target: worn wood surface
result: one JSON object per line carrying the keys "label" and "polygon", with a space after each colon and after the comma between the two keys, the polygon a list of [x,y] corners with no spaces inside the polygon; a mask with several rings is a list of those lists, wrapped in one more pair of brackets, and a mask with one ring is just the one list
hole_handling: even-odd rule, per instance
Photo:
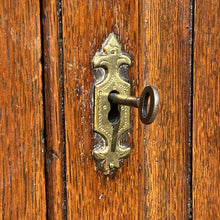
{"label": "worn wood surface", "polygon": [[218,0],[204,1],[195,0],[195,30],[194,53],[193,99],[193,213],[194,219],[220,219],[220,165],[219,167],[220,159],[220,66],[219,62],[220,58],[220,4]]}
{"label": "worn wood surface", "polygon": [[62,80],[60,72],[61,71],[62,63],[60,65],[60,56],[59,46],[60,32],[58,23],[61,15],[59,1],[54,0],[52,1],[42,1],[41,9],[42,11],[42,28],[43,50],[44,78],[45,106],[46,148],[46,181],[47,205],[48,217],[51,219],[61,219],[65,217],[65,166],[63,158],[63,153],[64,143],[62,135],[62,85],[61,80]]}
{"label": "worn wood surface", "polygon": [[[67,180],[67,211],[69,218],[124,219],[135,218],[163,219],[170,218],[183,219],[187,217],[188,190],[187,186],[188,164],[187,154],[188,150],[189,122],[188,118],[190,98],[190,42],[191,38],[190,25],[190,5],[188,1],[171,1],[160,3],[149,1],[119,1],[87,1],[89,3],[68,1],[63,1],[63,31],[64,65],[65,109]],[[143,126],[138,118],[137,110],[132,110],[132,128],[130,132],[130,142],[128,142],[132,147],[131,155],[124,163],[115,176],[106,177],[101,172],[95,171],[95,162],[92,157],[91,152],[94,144],[92,126],[93,120],[92,85],[95,78],[91,70],[91,61],[97,50],[101,45],[103,41],[111,31],[115,33],[122,43],[123,49],[133,57],[134,61],[133,65],[129,72],[129,79],[132,85],[132,95],[140,95],[144,85],[149,84],[155,85],[159,90],[161,101],[159,115],[153,125]]]}
{"label": "worn wood surface", "polygon": [[140,219],[187,219],[187,204],[189,201],[189,193],[187,185],[188,167],[190,164],[188,160],[188,143],[190,128],[189,120],[190,92],[190,79],[191,71],[190,67],[191,57],[191,29],[190,1],[173,0],[167,1],[154,1],[146,0],[139,4],[140,9],[139,13],[140,19],[139,52],[139,74],[135,76],[139,79],[138,88],[140,93],[144,85],[149,84],[155,85],[158,89],[160,97],[160,106],[158,115],[154,123],[149,126],[143,126],[139,125],[139,138],[138,142],[139,152],[139,162],[142,167],[139,173],[139,207]]}
{"label": "worn wood surface", "polygon": [[46,213],[45,186],[44,169],[44,150],[43,127],[42,79],[41,56],[40,16],[39,1],[32,0],[28,1],[21,1],[3,0],[0,4],[0,52],[1,50],[0,60],[0,141],[0,219],[46,219]]}
{"label": "worn wood surface", "polygon": [[[0,73],[0,130],[0,219],[45,219],[46,215],[50,219],[191,219],[191,195],[193,200],[193,218],[198,219],[220,219],[220,170],[219,166],[220,156],[219,114],[220,110],[220,77],[219,73],[220,45],[219,31],[220,19],[220,4],[218,0],[202,1],[195,0],[195,7],[193,11],[193,1],[171,0],[167,1],[133,0],[78,1],[62,0],[41,1],[41,7],[36,0],[24,1],[2,0],[0,4]],[[160,95],[160,110],[154,123],[146,126],[140,123],[137,110],[132,110],[131,118],[132,126],[125,140],[132,148],[130,155],[115,174],[106,177],[95,168],[95,162],[91,155],[91,151],[98,138],[93,133],[93,82],[99,77],[97,71],[92,71],[91,60],[110,32],[115,33],[122,44],[122,48],[132,56],[133,64],[128,73],[128,78],[132,86],[131,93],[136,96],[140,95],[144,86],[150,84],[157,87]],[[194,43],[192,44],[193,13],[194,11]],[[44,128],[43,100],[45,109],[45,133]],[[41,61],[44,66],[42,75]],[[193,170],[191,183],[191,165]],[[193,131],[193,138],[191,141],[191,131]],[[41,55],[41,44],[44,51]],[[193,84],[193,99],[191,96]],[[193,109],[193,122],[191,114]]]}
{"label": "worn wood surface", "polygon": [[126,219],[132,216],[138,216],[138,174],[139,170],[138,159],[138,144],[137,113],[133,117],[135,125],[132,134],[132,139],[130,142],[132,149],[131,157],[126,159],[119,171],[115,176],[107,177],[100,172],[95,171],[95,162],[91,154],[94,143],[94,134],[92,129],[93,121],[93,104],[91,101],[93,92],[92,85],[95,78],[91,68],[91,60],[109,33],[114,32],[119,38],[122,43],[122,48],[134,58],[134,63],[129,72],[129,78],[133,86],[132,91],[133,95],[135,90],[135,75],[138,71],[138,2],[129,0],[123,1],[88,1],[87,3],[67,0],[63,2],[63,46],[64,62],[65,110],[66,153],[67,175],[67,216],[71,219],[118,219]]}

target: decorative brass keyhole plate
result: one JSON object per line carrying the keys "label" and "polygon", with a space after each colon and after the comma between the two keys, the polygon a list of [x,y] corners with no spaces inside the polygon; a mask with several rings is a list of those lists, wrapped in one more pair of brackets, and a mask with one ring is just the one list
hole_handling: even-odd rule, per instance
{"label": "decorative brass keyhole plate", "polygon": [[119,71],[119,67],[125,64],[131,66],[131,60],[129,56],[121,51],[121,46],[114,34],[110,34],[104,43],[103,43],[101,51],[96,53],[93,59],[93,64],[94,68],[104,68],[106,76],[103,81],[95,85],[94,98],[94,130],[103,136],[107,145],[101,146],[95,146],[92,152],[92,154],[97,160],[101,161],[102,169],[105,175],[109,174],[110,170],[115,168],[119,168],[121,159],[127,156],[130,152],[130,147],[120,144],[120,138],[122,134],[130,128],[130,107],[122,105],[111,105],[108,99],[110,93],[113,92],[123,95],[130,95],[130,84],[123,80],[120,76]]}

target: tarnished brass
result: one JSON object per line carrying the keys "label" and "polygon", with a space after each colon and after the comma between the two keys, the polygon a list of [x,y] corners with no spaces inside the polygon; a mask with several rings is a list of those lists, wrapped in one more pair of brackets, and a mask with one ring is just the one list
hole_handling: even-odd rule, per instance
{"label": "tarnished brass", "polygon": [[130,106],[135,107],[139,109],[139,116],[142,122],[146,124],[152,123],[158,113],[159,97],[157,90],[154,86],[146,86],[143,91],[140,98],[130,96],[130,84],[125,81],[120,77],[119,68],[122,65],[131,65],[131,60],[129,56],[121,51],[121,46],[113,33],[109,35],[109,36],[103,44],[101,50],[95,54],[93,61],[94,68],[103,68],[106,75],[103,80],[95,85],[94,100],[94,130],[100,134],[105,140],[105,142],[103,146],[98,145],[93,148],[92,154],[100,163],[100,167],[106,175],[109,174],[110,170],[115,168],[119,168],[121,160],[130,153],[130,147],[120,143],[120,138],[122,134],[130,128]]}
{"label": "tarnished brass", "polygon": [[98,160],[101,160],[102,167],[104,174],[108,174],[111,169],[115,168],[119,168],[120,164],[120,160],[125,157],[130,153],[130,147],[121,144],[119,139],[122,134],[130,128],[130,107],[126,106],[112,106],[118,108],[119,118],[117,118],[117,114],[114,114],[114,109],[111,120],[109,115],[111,110],[111,106],[108,98],[109,94],[113,91],[123,95],[130,95],[130,84],[125,81],[120,77],[119,72],[119,67],[124,64],[131,66],[131,60],[129,56],[121,51],[121,46],[116,38],[114,34],[110,34],[109,36],[103,44],[101,51],[96,53],[93,59],[93,64],[94,68],[104,68],[107,75],[105,79],[101,82],[95,85],[94,110],[94,130],[103,136],[106,141],[106,145],[100,147],[96,145],[91,154]]}

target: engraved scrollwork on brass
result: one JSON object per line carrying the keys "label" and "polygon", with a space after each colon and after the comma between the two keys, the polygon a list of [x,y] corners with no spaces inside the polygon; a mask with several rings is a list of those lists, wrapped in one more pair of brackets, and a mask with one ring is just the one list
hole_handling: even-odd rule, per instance
{"label": "engraved scrollwork on brass", "polygon": [[119,69],[121,65],[126,65],[131,66],[131,60],[128,54],[123,53],[121,50],[121,46],[114,34],[110,34],[104,43],[103,43],[101,51],[96,53],[93,59],[93,64],[94,68],[102,68],[105,72],[105,76],[103,80],[95,85],[94,90],[94,130],[98,133],[105,139],[105,143],[101,146],[96,144],[91,154],[100,162],[100,167],[106,175],[115,168],[119,168],[121,160],[130,153],[130,147],[120,143],[120,138],[124,132],[130,128],[130,106],[138,108],[140,120],[145,124],[149,124],[153,122],[158,112],[159,102],[159,95],[155,87],[149,85],[144,88],[140,97],[141,98],[130,96],[130,84],[122,79],[119,73]]}
{"label": "engraved scrollwork on brass", "polygon": [[117,114],[112,113],[112,119],[110,115],[111,113],[111,105],[108,99],[109,94],[113,91],[123,95],[130,95],[130,84],[125,81],[120,77],[119,72],[119,67],[124,64],[131,66],[131,60],[129,56],[121,51],[121,46],[114,34],[110,34],[109,36],[103,44],[101,51],[96,53],[93,59],[93,64],[94,68],[102,68],[105,70],[106,78],[101,82],[95,85],[94,100],[94,130],[103,136],[106,141],[106,145],[99,147],[95,146],[92,152],[92,154],[97,160],[101,161],[102,167],[104,174],[109,174],[109,171],[114,168],[119,168],[120,164],[120,160],[125,157],[130,153],[130,147],[121,144],[119,139],[124,132],[130,128],[130,107],[126,106],[115,106],[118,110],[119,117],[117,119]]}

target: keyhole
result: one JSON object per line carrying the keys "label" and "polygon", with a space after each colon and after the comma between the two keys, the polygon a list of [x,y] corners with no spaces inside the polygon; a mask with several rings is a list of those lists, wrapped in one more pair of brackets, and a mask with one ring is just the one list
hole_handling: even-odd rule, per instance
{"label": "keyhole", "polygon": [[[110,106],[111,108],[108,114],[108,120],[113,124],[115,124],[119,121],[120,117],[120,113],[118,108],[119,108],[118,104],[115,104],[110,102]],[[109,93],[112,94],[110,93],[115,93],[119,94],[119,92],[115,90],[114,90]]]}

